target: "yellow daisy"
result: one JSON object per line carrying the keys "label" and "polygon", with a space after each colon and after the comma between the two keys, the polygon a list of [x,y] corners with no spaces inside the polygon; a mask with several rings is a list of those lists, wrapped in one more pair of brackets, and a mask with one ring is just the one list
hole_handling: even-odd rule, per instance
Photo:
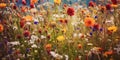
{"label": "yellow daisy", "polygon": [[117,31],[117,27],[115,26],[110,26],[112,27],[108,27],[108,31],[112,32],[116,32]]}
{"label": "yellow daisy", "polygon": [[57,39],[59,41],[64,41],[65,39],[66,38],[62,35],[60,36],[58,36]]}
{"label": "yellow daisy", "polygon": [[61,0],[54,0],[54,3],[59,4],[61,3]]}

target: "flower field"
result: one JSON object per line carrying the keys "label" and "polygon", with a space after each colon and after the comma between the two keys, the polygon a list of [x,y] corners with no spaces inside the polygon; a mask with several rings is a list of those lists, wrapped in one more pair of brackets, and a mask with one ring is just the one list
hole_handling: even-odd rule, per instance
{"label": "flower field", "polygon": [[62,0],[54,0],[54,3],[46,2],[41,4],[37,4],[39,0],[30,0],[30,5],[28,6],[26,5],[27,1],[26,0],[22,0],[22,6],[18,6],[15,4],[19,1],[17,0],[12,0],[14,1],[6,0],[7,1],[2,0],[1,2],[0,0],[0,60],[120,60],[120,0],[106,0],[109,2],[102,4],[97,4],[96,2],[90,1],[88,5],[79,5],[78,3],[70,4],[63,4]]}

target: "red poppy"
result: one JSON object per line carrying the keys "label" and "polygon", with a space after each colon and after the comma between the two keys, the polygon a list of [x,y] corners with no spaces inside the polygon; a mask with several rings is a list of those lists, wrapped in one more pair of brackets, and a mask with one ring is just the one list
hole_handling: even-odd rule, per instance
{"label": "red poppy", "polygon": [[111,4],[107,4],[106,7],[107,10],[111,10]]}
{"label": "red poppy", "polygon": [[25,37],[29,37],[30,36],[30,32],[27,30],[25,30],[23,34]]}
{"label": "red poppy", "polygon": [[40,29],[37,31],[41,34],[42,33],[42,29]]}
{"label": "red poppy", "polygon": [[75,11],[74,8],[70,7],[67,9],[67,14],[71,16],[73,16]]}
{"label": "red poppy", "polygon": [[92,1],[90,1],[89,4],[89,6],[94,7],[95,5],[96,4]]}
{"label": "red poppy", "polygon": [[35,7],[33,3],[31,3],[30,6],[32,8],[34,8]]}
{"label": "red poppy", "polygon": [[93,28],[98,30],[100,27],[100,25],[96,23],[93,25]]}
{"label": "red poppy", "polygon": [[21,39],[23,37],[19,34],[17,35],[16,36],[17,39]]}
{"label": "red poppy", "polygon": [[21,21],[20,19],[20,27],[23,28],[26,22],[23,18]]}
{"label": "red poppy", "polygon": [[17,9],[17,6],[15,5],[13,5],[13,9]]}
{"label": "red poppy", "polygon": [[114,4],[117,4],[117,0],[112,0],[110,1]]}

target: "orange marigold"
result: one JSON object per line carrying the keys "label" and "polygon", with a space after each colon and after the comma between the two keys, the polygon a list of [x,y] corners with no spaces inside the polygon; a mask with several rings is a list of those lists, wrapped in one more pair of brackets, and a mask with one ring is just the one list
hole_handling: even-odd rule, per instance
{"label": "orange marigold", "polygon": [[33,4],[38,2],[38,0],[30,0],[30,3],[34,3]]}
{"label": "orange marigold", "polygon": [[0,31],[1,33],[4,29],[2,24],[0,24]]}
{"label": "orange marigold", "polygon": [[32,21],[33,19],[33,17],[29,15],[28,15],[23,18],[27,21]]}
{"label": "orange marigold", "polygon": [[95,20],[93,18],[87,17],[89,18],[85,18],[85,22],[84,20],[85,26],[90,27],[94,25],[95,24]]}
{"label": "orange marigold", "polygon": [[0,8],[2,8],[6,7],[6,4],[4,3],[0,3]]}
{"label": "orange marigold", "polygon": [[46,44],[45,47],[47,51],[51,50],[52,45],[50,44]]}

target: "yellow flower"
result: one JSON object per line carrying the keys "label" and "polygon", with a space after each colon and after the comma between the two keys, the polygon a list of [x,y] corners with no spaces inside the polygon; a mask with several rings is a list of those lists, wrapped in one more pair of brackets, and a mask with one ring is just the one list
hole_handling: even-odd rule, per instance
{"label": "yellow flower", "polygon": [[62,35],[60,36],[58,36],[57,39],[59,41],[64,41],[65,39],[66,38]]}
{"label": "yellow flower", "polygon": [[108,27],[108,31],[112,32],[116,32],[117,31],[117,27],[115,26],[110,26],[112,27]]}
{"label": "yellow flower", "polygon": [[61,3],[61,0],[54,0],[54,3],[59,4]]}
{"label": "yellow flower", "polygon": [[6,7],[6,3],[0,3],[0,8],[2,8]]}

